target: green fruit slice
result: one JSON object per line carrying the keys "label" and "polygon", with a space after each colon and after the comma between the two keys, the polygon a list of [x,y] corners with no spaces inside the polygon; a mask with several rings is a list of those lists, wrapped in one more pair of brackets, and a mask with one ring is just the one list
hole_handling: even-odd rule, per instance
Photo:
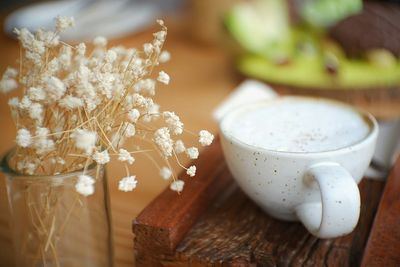
{"label": "green fruit slice", "polygon": [[341,59],[338,68],[337,73],[331,74],[324,68],[320,58],[312,58],[296,57],[292,58],[289,64],[282,65],[278,65],[260,56],[251,54],[247,54],[239,58],[237,66],[243,74],[273,83],[297,87],[301,87],[313,89],[362,89],[400,86],[400,63],[398,62],[389,67],[383,67],[375,64],[371,64],[365,61],[357,60]]}

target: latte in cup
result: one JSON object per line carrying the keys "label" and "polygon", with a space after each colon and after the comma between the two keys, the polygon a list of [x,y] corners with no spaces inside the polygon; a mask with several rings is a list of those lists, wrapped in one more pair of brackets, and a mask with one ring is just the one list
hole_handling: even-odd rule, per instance
{"label": "latte in cup", "polygon": [[357,184],[362,178],[374,152],[379,127],[373,116],[336,101],[305,97],[281,97],[273,100],[245,105],[231,112],[224,117],[220,124],[221,142],[226,162],[234,178],[243,191],[267,213],[278,219],[290,221],[301,221],[309,232],[320,238],[333,238],[350,233],[357,224],[360,211],[360,196]]}
{"label": "latte in cup", "polygon": [[350,107],[333,102],[302,98],[290,98],[268,105],[251,108],[237,115],[234,121],[227,127],[226,131],[239,140],[249,145],[260,147],[266,149],[285,152],[318,152],[335,150],[352,145],[364,139],[370,133],[371,128],[366,119],[361,115]]}

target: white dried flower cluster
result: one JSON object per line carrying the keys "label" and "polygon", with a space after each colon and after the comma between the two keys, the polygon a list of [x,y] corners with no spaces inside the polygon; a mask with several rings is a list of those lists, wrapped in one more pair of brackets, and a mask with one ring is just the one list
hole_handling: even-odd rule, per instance
{"label": "white dried flower cluster", "polygon": [[83,100],[77,97],[71,96],[72,95],[67,95],[59,101],[59,106],[68,110],[72,110],[83,106],[84,104]]}
{"label": "white dried flower cluster", "polygon": [[124,127],[124,136],[128,138],[131,137],[133,137],[136,133],[136,129],[134,124],[127,122],[125,122]]}
{"label": "white dried flower cluster", "polygon": [[202,146],[206,146],[210,145],[213,141],[214,137],[215,136],[206,130],[201,130],[199,133],[199,142]]}
{"label": "white dried flower cluster", "polygon": [[77,148],[83,151],[88,155],[91,155],[93,150],[95,149],[96,142],[97,138],[97,133],[95,132],[84,129],[76,129],[70,136],[72,140],[74,140],[76,148]]}
{"label": "white dried flower cluster", "polygon": [[189,147],[191,148],[187,148],[186,151],[187,156],[191,159],[197,159],[199,155],[199,152],[197,148],[195,147]]}
{"label": "white dried flower cluster", "polygon": [[176,140],[174,146],[174,150],[176,154],[180,154],[186,151],[185,145],[184,144],[182,140]]}
{"label": "white dried flower cluster", "polygon": [[81,194],[85,196],[88,196],[93,194],[94,192],[94,188],[95,180],[90,176],[82,174],[84,175],[78,175],[78,181],[75,186],[76,191]]}
{"label": "white dried flower cluster", "polygon": [[62,32],[71,27],[75,26],[75,21],[73,17],[66,17],[58,16],[56,20],[56,29],[58,32]]}
{"label": "white dried flower cluster", "polygon": [[184,181],[180,180],[176,180],[172,182],[170,186],[170,189],[174,191],[179,192],[183,191],[184,183]]}
{"label": "white dried flower cluster", "polygon": [[20,128],[17,133],[16,140],[17,145],[24,148],[30,146],[32,143],[32,138],[30,133],[27,129],[21,128]]}
{"label": "white dried flower cluster", "polygon": [[170,81],[170,77],[166,72],[162,71],[160,71],[158,76],[157,80],[162,83],[168,85]]}
{"label": "white dried flower cluster", "polygon": [[132,164],[133,164],[135,160],[134,158],[127,150],[123,149],[119,149],[118,160],[122,162],[126,162],[131,165]]}
{"label": "white dried flower cluster", "polygon": [[135,123],[137,122],[140,116],[140,111],[139,113],[138,109],[131,109],[128,113],[128,120],[129,118],[130,122]]}
{"label": "white dried flower cluster", "polygon": [[[24,28],[15,31],[21,46],[21,57],[18,68],[7,68],[0,81],[0,92],[6,93],[19,88],[25,93],[20,97],[10,98],[9,103],[12,116],[17,125],[16,143],[18,147],[14,156],[15,170],[25,174],[43,174],[47,175],[70,172],[85,169],[78,178],[75,188],[82,195],[88,196],[94,193],[96,177],[90,176],[85,172],[92,162],[103,165],[115,159],[126,168],[127,174],[119,183],[119,189],[123,191],[132,191],[137,185],[136,176],[130,175],[128,167],[135,162],[134,153],[144,153],[154,162],[153,156],[158,155],[167,166],[160,169],[160,176],[166,180],[172,179],[171,189],[180,192],[183,188],[184,182],[175,178],[169,160],[177,160],[180,166],[178,155],[184,153],[191,159],[198,159],[199,153],[196,147],[186,148],[179,136],[185,132],[184,125],[176,113],[169,111],[160,111],[160,106],[154,102],[157,81],[163,84],[170,84],[170,76],[164,71],[153,73],[153,69],[161,63],[169,61],[171,56],[163,47],[168,32],[163,21],[158,20],[161,30],[153,34],[154,40],[143,45],[142,50],[120,46],[108,47],[107,38],[97,36],[92,43],[93,47],[89,52],[84,42],[73,46],[60,41],[60,34],[75,24],[74,19],[70,17],[56,17],[55,32],[41,29],[34,33]],[[210,145],[214,136],[203,129],[198,136],[201,145]],[[194,165],[184,170],[191,178],[197,172]],[[133,148],[127,149],[130,144]]]}
{"label": "white dried flower cluster", "polygon": [[186,173],[191,177],[195,176],[196,172],[196,166],[193,165],[188,168]]}
{"label": "white dried flower cluster", "polygon": [[131,191],[135,188],[136,188],[137,183],[136,176],[129,176],[122,178],[119,182],[119,190],[126,192]]}
{"label": "white dried flower cluster", "polygon": [[171,179],[169,178],[172,176],[172,172],[170,168],[164,166],[164,168],[163,166],[160,170],[160,176],[165,180]]}
{"label": "white dried flower cluster", "polygon": [[108,152],[109,151],[105,150],[101,152],[95,152],[92,157],[95,162],[99,164],[105,164],[109,162],[110,161],[110,157]]}
{"label": "white dried flower cluster", "polygon": [[138,81],[134,86],[135,92],[151,96],[154,96],[156,92],[156,82],[152,79],[145,79]]}
{"label": "white dried flower cluster", "polygon": [[33,144],[33,146],[37,155],[40,156],[47,154],[50,152],[53,152],[55,148],[55,144],[53,140],[49,137],[50,132],[48,128],[42,127],[37,127],[35,132],[35,136]]}
{"label": "white dried flower cluster", "polygon": [[8,67],[6,71],[4,73],[1,80],[0,81],[0,92],[5,93],[9,92],[17,88],[18,86],[16,79],[16,77],[18,73],[16,69]]}
{"label": "white dried flower cluster", "polygon": [[23,172],[29,175],[34,175],[34,174],[36,170],[39,165],[37,161],[33,161],[31,162],[23,160],[24,161],[19,161],[17,164],[17,166],[19,170],[23,170]]}
{"label": "white dried flower cluster", "polygon": [[163,116],[167,125],[168,125],[169,130],[175,135],[179,135],[183,133],[183,123],[181,122],[179,117],[173,112],[165,111],[164,113],[163,111]]}
{"label": "white dried flower cluster", "polygon": [[159,59],[160,63],[164,63],[169,61],[171,57],[170,53],[168,51],[164,50],[160,55]]}
{"label": "white dried flower cluster", "polygon": [[166,126],[155,131],[154,136],[154,141],[157,146],[161,152],[165,157],[169,157],[172,156],[173,148],[173,141],[171,138],[169,130]]}

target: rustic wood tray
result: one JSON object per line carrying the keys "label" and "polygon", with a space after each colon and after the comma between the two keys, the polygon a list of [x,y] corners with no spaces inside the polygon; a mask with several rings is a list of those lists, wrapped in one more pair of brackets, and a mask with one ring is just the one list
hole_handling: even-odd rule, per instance
{"label": "rustic wood tray", "polygon": [[225,164],[219,141],[217,141],[205,151],[197,162],[198,174],[196,178],[185,178],[185,190],[179,195],[167,189],[149,204],[133,222],[133,228],[135,235],[135,253],[137,266],[360,266],[400,266],[400,197],[398,193],[400,188],[400,159],[396,164],[390,175],[385,189],[383,182],[364,179],[360,185],[361,199],[362,203],[360,220],[354,232],[346,236],[335,239],[321,240],[309,234],[301,224],[278,221],[265,214],[238,188]]}

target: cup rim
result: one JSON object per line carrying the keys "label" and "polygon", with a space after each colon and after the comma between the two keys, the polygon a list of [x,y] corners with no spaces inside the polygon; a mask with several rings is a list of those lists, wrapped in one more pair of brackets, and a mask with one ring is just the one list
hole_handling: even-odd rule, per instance
{"label": "cup rim", "polygon": [[[301,156],[320,155],[325,155],[331,153],[338,153],[346,151],[350,149],[353,150],[363,145],[372,139],[376,138],[378,134],[378,123],[371,113],[357,108],[345,103],[327,98],[320,97],[300,96],[279,96],[279,97],[267,100],[263,100],[245,104],[230,112],[223,117],[219,124],[219,129],[222,137],[230,141],[233,141],[239,145],[252,149],[283,155],[297,155]],[[341,106],[347,109],[349,109],[358,114],[368,123],[370,130],[368,134],[362,139],[350,145],[329,150],[319,151],[282,151],[264,148],[260,146],[252,145],[248,144],[234,136],[226,132],[227,124],[237,115],[249,109],[253,109],[259,106],[263,106],[276,104],[278,102],[287,100],[288,99],[304,99],[314,101],[326,102],[340,107]]]}

